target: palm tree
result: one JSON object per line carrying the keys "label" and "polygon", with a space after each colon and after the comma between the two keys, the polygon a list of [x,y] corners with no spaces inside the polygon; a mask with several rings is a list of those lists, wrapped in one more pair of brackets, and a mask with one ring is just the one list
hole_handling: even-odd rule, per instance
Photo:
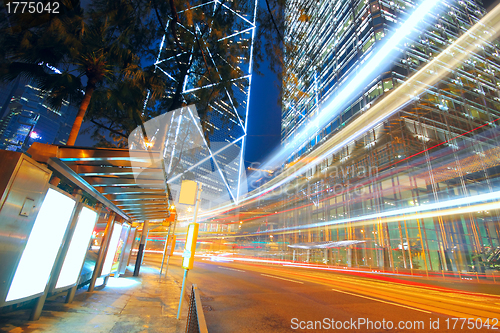
{"label": "palm tree", "polygon": [[[175,109],[185,104],[196,103],[207,138],[211,129],[207,124],[216,103],[233,104],[236,108],[241,101],[235,91],[245,88],[246,81],[237,79],[244,74],[238,67],[239,60],[249,48],[245,41],[231,43],[220,37],[242,28],[232,15],[226,15],[221,2],[212,13],[197,10],[200,0],[171,0],[167,1],[149,0],[91,0],[90,11],[84,12],[80,7],[80,0],[63,0],[61,4],[62,12],[59,16],[40,16],[34,21],[32,16],[10,15],[0,12],[0,81],[12,80],[20,76],[34,81],[47,95],[47,100],[53,108],[60,108],[64,100],[80,106],[67,145],[74,144],[84,118],[91,121],[96,135],[104,140],[106,136],[99,132],[103,129],[109,131],[112,137],[120,141],[130,132],[130,127],[146,120],[158,113]],[[155,72],[145,65],[149,59],[151,65],[158,55],[159,43],[165,35],[165,43],[162,53],[163,59],[172,59],[161,63],[162,69]],[[182,94],[186,84],[201,87],[211,87],[191,94]],[[230,5],[238,9],[251,5],[250,0],[232,1]],[[223,120],[232,127],[231,115],[228,111]],[[147,97],[148,102],[144,110],[144,103]],[[166,77],[160,72],[169,73]]]}
{"label": "palm tree", "polygon": [[[79,109],[68,140],[67,145],[74,145],[85,115],[96,90],[103,89],[124,79],[140,79],[143,75],[139,56],[135,53],[130,41],[139,39],[137,26],[130,24],[132,16],[137,16],[137,8],[115,5],[115,11],[107,8],[103,11],[94,9],[85,14],[80,6],[79,0],[71,0],[63,3],[64,7],[63,14],[40,21],[36,25],[27,17],[22,14],[8,16],[8,23],[0,27],[0,42],[3,46],[3,51],[0,51],[0,81],[11,81],[19,76],[35,82],[46,95],[51,107],[60,108],[64,100],[79,104]],[[147,31],[143,28],[140,32]]]}
{"label": "palm tree", "polygon": [[[154,73],[154,68],[146,68],[133,74],[131,73],[124,77],[119,78],[116,83],[96,92],[89,108],[87,118],[93,125],[89,131],[92,130],[92,136],[99,146],[112,147],[110,146],[126,147],[128,138],[132,131],[147,121],[159,115],[160,111],[155,106],[155,101],[161,98],[165,90],[164,82]],[[113,141],[111,144],[108,140],[110,136]],[[146,100],[150,102],[144,105]]]}

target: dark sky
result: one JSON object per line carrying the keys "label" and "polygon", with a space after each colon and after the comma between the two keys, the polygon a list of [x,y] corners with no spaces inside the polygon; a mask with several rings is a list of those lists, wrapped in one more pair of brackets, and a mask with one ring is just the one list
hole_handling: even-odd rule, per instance
{"label": "dark sky", "polygon": [[260,65],[260,70],[263,74],[263,76],[253,73],[252,80],[247,130],[248,131],[245,158],[246,166],[248,166],[253,162],[263,162],[268,155],[280,144],[280,133],[281,111],[278,101],[279,90],[276,85],[278,80],[274,74],[268,68],[268,63],[266,62]]}

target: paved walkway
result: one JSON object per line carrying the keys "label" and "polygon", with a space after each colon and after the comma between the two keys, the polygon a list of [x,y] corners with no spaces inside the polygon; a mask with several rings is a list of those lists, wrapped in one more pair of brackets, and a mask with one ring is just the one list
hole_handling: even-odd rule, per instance
{"label": "paved walkway", "polygon": [[45,332],[63,333],[84,332],[110,332],[114,333],[125,332],[129,333],[142,332],[185,332],[187,309],[187,297],[183,303],[183,309],[181,319],[176,319],[180,290],[179,284],[169,277],[158,280],[158,270],[143,266],[140,272],[140,277],[133,277],[128,269],[126,274],[118,279],[110,278],[107,286],[100,290],[96,290],[92,293],[86,292],[87,288],[85,287],[77,291],[74,301],[70,304],[64,304],[66,294],[50,298],[46,301],[41,318],[37,321],[29,321],[30,309],[21,309],[7,313],[0,313],[0,332],[26,333]]}

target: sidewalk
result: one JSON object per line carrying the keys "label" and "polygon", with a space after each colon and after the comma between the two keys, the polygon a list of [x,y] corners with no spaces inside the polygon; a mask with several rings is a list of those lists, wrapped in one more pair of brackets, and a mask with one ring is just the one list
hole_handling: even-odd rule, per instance
{"label": "sidewalk", "polygon": [[87,286],[78,290],[72,303],[64,304],[65,294],[50,298],[46,301],[41,318],[37,321],[29,321],[30,309],[22,309],[7,313],[0,313],[0,332],[22,333],[55,332],[67,333],[78,332],[110,332],[114,333],[125,332],[129,333],[140,332],[168,332],[183,333],[185,329],[188,302],[184,301],[180,320],[176,319],[177,309],[180,293],[180,286],[169,277],[159,280],[157,269],[153,269],[146,266],[141,266],[140,277],[133,277],[131,271],[133,267],[129,266],[126,274],[116,279],[111,277],[107,286],[100,290],[96,290],[92,293],[86,292]]}

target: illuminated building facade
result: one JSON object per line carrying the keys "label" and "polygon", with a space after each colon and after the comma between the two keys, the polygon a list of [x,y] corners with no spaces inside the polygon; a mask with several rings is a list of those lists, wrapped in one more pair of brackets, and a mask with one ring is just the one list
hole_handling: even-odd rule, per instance
{"label": "illuminated building facade", "polygon": [[[156,70],[163,75],[168,88],[165,92],[166,100],[176,100],[180,94],[183,105],[189,106],[175,110],[169,110],[172,115],[168,122],[164,156],[166,174],[174,201],[178,199],[181,179],[196,180],[202,184],[201,209],[208,209],[224,202],[238,202],[240,196],[246,193],[246,183],[244,163],[244,151],[247,129],[248,108],[252,76],[253,38],[255,33],[257,2],[253,0],[243,1],[201,1],[195,0],[187,3],[187,8],[180,10],[175,39],[168,30],[162,40],[155,66]],[[166,24],[171,25],[173,18],[168,16]]]}
{"label": "illuminated building facade", "polygon": [[[498,210],[459,214],[431,214],[427,217],[387,219],[385,212],[459,199],[496,191],[498,186],[498,133],[495,120],[500,116],[498,86],[500,81],[496,75],[500,70],[497,44],[486,44],[478,48],[465,63],[443,80],[412,101],[397,114],[369,131],[361,139],[353,141],[306,174],[307,184],[304,198],[294,203],[293,207],[308,206],[282,215],[282,221],[309,224],[321,221],[338,221],[336,227],[316,228],[303,233],[294,233],[288,243],[355,240],[363,243],[326,250],[302,250],[304,256],[318,256],[327,262],[358,266],[417,269],[431,271],[467,271],[478,267],[477,255],[489,247],[499,247]],[[292,91],[283,111],[282,139],[285,144],[302,122],[319,110],[318,106],[338,89],[342,82],[357,71],[365,60],[398,26],[419,3],[408,1],[360,1],[323,2],[320,6],[304,6],[304,1],[291,1],[289,10],[292,14],[288,34],[298,34],[305,28],[305,41],[296,53],[304,56],[290,59],[290,67],[298,70],[296,75],[303,83],[297,87],[306,93],[297,98],[297,92]],[[428,29],[406,39],[399,56],[393,59],[389,67],[359,93],[338,117],[320,132],[318,136],[296,151],[290,162],[311,150],[326,137],[333,135],[398,86],[477,22],[485,13],[481,5],[473,1],[446,1],[438,4],[427,17]],[[366,220],[356,222],[359,216],[366,216]],[[299,3],[302,10],[293,10]],[[302,20],[296,15],[307,15]]]}
{"label": "illuminated building facade", "polygon": [[[479,43],[468,59],[435,85],[426,87],[425,93],[410,98],[409,102],[394,115],[345,145],[292,182],[281,196],[257,204],[266,217],[251,217],[242,221],[241,231],[266,242],[268,252],[283,258],[356,267],[375,267],[388,270],[405,269],[426,272],[466,272],[488,268],[487,256],[479,256],[499,246],[500,217],[497,205],[485,203],[497,198],[499,187],[499,156],[500,78],[499,43]],[[390,1],[315,1],[291,0],[286,10],[288,26],[284,37],[296,45],[285,58],[284,107],[282,113],[282,143],[285,148],[300,132],[301,128],[323,110],[321,106],[341,91],[341,86],[361,73],[363,65],[401,25],[421,2],[396,0]],[[407,36],[397,51],[397,55],[383,64],[383,71],[364,85],[331,122],[288,155],[287,167],[316,149],[343,130],[407,80],[484,16],[486,12],[478,1],[443,1],[437,3],[426,17],[426,29]],[[428,74],[432,75],[433,68],[427,68]]]}
{"label": "illuminated building facade", "polygon": [[76,108],[65,103],[60,110],[55,110],[46,105],[44,96],[41,95],[39,89],[19,79],[11,83],[0,87],[1,92],[0,97],[0,149],[26,152],[31,145],[35,141],[43,143],[65,145],[77,112]]}

